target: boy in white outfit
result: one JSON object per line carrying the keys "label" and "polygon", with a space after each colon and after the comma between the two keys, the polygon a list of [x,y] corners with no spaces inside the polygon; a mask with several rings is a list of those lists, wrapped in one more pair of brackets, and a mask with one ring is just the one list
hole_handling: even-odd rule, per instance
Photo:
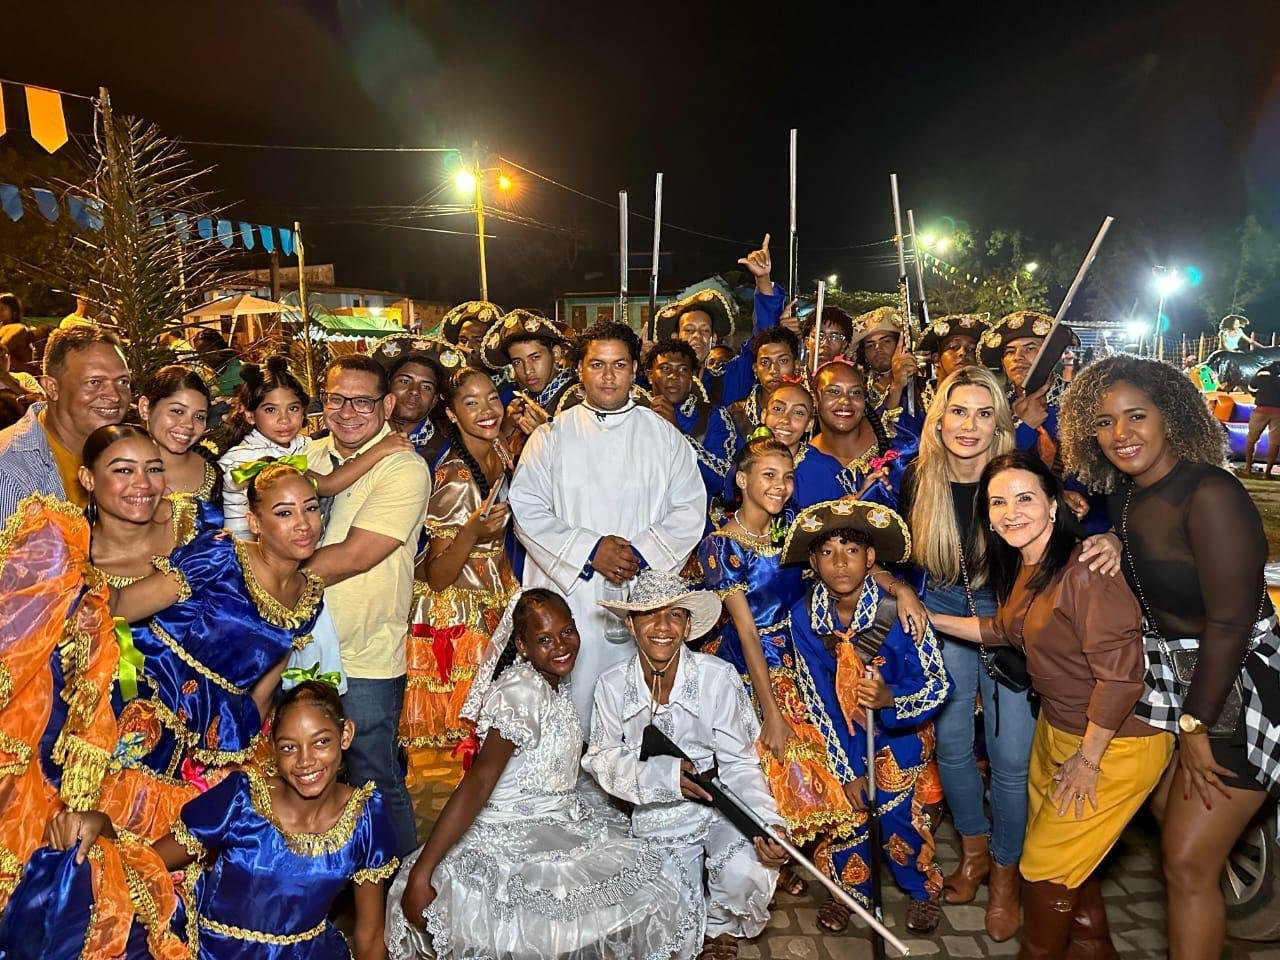
{"label": "boy in white outfit", "polygon": [[[774,841],[749,841],[720,813],[709,805],[710,797],[689,775],[715,768],[721,781],[766,823],[781,834],[785,829],[760,767],[755,745],[761,728],[738,674],[725,660],[684,649],[684,642],[710,631],[720,615],[721,603],[713,592],[692,589],[676,574],[647,570],[637,577],[629,602],[600,604],[624,619],[637,644],[638,654],[602,673],[596,685],[589,743],[582,765],[609,794],[633,804],[632,834],[657,841],[680,855],[694,883],[701,877],[704,856],[707,867],[705,960],[731,960],[738,955],[738,939],[758,936],[767,924],[779,866],[787,859],[784,849]],[[651,722],[693,760],[692,764],[667,755],[640,759],[643,731]]]}

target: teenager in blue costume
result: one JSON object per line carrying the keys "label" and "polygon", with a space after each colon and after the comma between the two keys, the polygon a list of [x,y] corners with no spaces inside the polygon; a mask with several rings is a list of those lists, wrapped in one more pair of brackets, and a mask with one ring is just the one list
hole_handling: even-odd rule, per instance
{"label": "teenager in blue costume", "polygon": [[763,424],[766,396],[778,385],[790,379],[803,379],[799,358],[800,354],[799,339],[795,333],[785,327],[777,326],[762,331],[753,338],[750,344],[750,350],[754,358],[753,369],[755,384],[746,398],[728,407],[739,436],[743,440],[756,428]]}
{"label": "teenager in blue costume", "polygon": [[846,355],[854,330],[852,318],[844,311],[829,305],[824,307],[820,330],[816,311],[810,313],[803,323],[800,333],[801,341],[804,347],[804,371],[811,374],[815,366],[815,355],[819,366]]}
{"label": "teenager in blue costume", "polygon": [[978,342],[989,326],[989,314],[951,314],[934,319],[922,332],[916,346],[916,352],[929,358],[932,371],[932,378],[917,377],[917,383],[922,385],[919,391],[922,410],[919,415],[922,421],[940,383],[957,370],[967,367],[978,366],[977,355]]}
{"label": "teenager in blue costume", "polygon": [[306,646],[321,608],[323,582],[300,567],[314,553],[322,520],[317,494],[309,481],[288,464],[267,465],[249,482],[249,525],[257,541],[241,541],[211,530],[154,562],[155,573],[114,592],[112,611],[132,625],[128,655],[133,683],[117,683],[112,694],[121,732],[113,764],[145,773],[158,793],[169,787],[206,786],[215,771],[250,759],[274,690],[291,653]]}
{"label": "teenager in blue costume", "polygon": [[899,311],[893,307],[886,306],[877,308],[854,318],[854,330],[846,355],[862,366],[868,378],[868,392],[874,406],[884,415],[896,410],[903,411],[898,420],[918,435],[923,419],[923,403],[918,395],[916,380],[918,365],[909,343],[904,341],[906,326]]}
{"label": "teenager in blue costume", "polygon": [[[697,553],[707,587],[720,597],[729,615],[702,649],[734,665],[751,695],[762,721],[760,756],[766,778],[792,840],[802,844],[822,834],[846,835],[852,831],[853,812],[839,784],[827,767],[825,741],[812,725],[796,685],[794,655],[787,618],[792,605],[806,592],[799,567],[781,567],[782,516],[787,507],[795,480],[791,451],[777,440],[764,436],[750,440],[740,453],[734,474],[738,499],[731,518],[704,540]],[[794,895],[804,894],[808,884],[784,867],[778,881],[781,889]]]}
{"label": "teenager in blue costume", "polygon": [[[883,592],[868,574],[877,560],[900,564],[909,556],[910,536],[902,517],[878,504],[845,499],[811,506],[797,517],[783,546],[783,564],[808,563],[817,579],[811,590],[790,608],[799,684],[811,716],[826,740],[829,761],[854,809],[863,810],[870,801],[878,808],[883,850],[870,851],[867,829],[822,845],[816,861],[862,903],[869,903],[871,873],[884,855],[899,886],[909,895],[905,924],[912,933],[932,933],[942,915],[937,899],[943,878],[933,860],[934,842],[914,786],[933,754],[933,737],[927,722],[944,703],[951,687],[932,628],[925,626],[918,641],[899,623],[894,599]],[[875,710],[876,740],[875,797],[867,797],[867,710]],[[827,931],[842,932],[848,925],[848,910],[831,900],[820,911],[818,921]]]}
{"label": "teenager in blue costume", "polygon": [[[716,366],[708,362],[712,348],[732,334],[736,310],[722,291],[716,287],[704,286],[657,310],[653,328],[658,339],[678,338],[692,346],[698,359],[697,374],[711,403],[715,406],[727,406],[745,398],[754,384],[753,355],[746,348],[722,366]],[[738,260],[754,278],[755,286],[752,335],[777,325],[783,313],[784,293],[771,279],[770,236],[766,234],[761,248]]]}
{"label": "teenager in blue costume", "polygon": [[[40,851],[12,900],[19,915],[44,917],[45,924],[8,924],[0,933],[7,942],[6,958],[45,958],[69,941],[79,946],[108,904],[124,916],[135,913],[125,957],[180,956],[183,943],[190,958],[222,960],[250,956],[267,960],[325,960],[352,955],[361,960],[385,960],[383,883],[398,868],[393,830],[380,795],[371,783],[355,788],[338,782],[343,752],[355,734],[335,689],[319,681],[306,681],[285,694],[275,712],[272,731],[275,775],[239,770],[184,806],[169,832],[148,849],[133,838],[117,837],[112,821],[102,812],[60,813],[49,825],[50,850]],[[129,882],[131,863],[144,863],[148,853],[170,871],[185,870],[183,905],[175,905],[171,890]],[[355,930],[350,947],[327,917],[337,896],[354,881]],[[128,848],[123,876],[100,876],[92,888],[83,880],[90,870],[85,860],[103,863],[103,845]]]}
{"label": "teenager in blue costume", "polygon": [[514,309],[492,325],[482,341],[481,357],[486,367],[497,375],[509,370],[514,384],[513,393],[506,403],[503,434],[513,457],[517,457],[525,442],[534,429],[554,416],[567,393],[577,382],[576,370],[565,366],[572,345],[552,321],[530,310]]}
{"label": "teenager in blue costume", "polygon": [[694,349],[682,339],[667,338],[651,346],[644,361],[652,393],[651,408],[679,430],[694,451],[709,503],[722,495],[740,441],[728,409],[714,406],[705,397],[701,383],[694,380],[697,359]]}
{"label": "teenager in blue costume", "polygon": [[400,333],[383,338],[374,345],[370,355],[387,370],[388,388],[396,400],[388,421],[394,431],[406,437],[433,470],[448,443],[448,434],[439,418],[438,401],[449,371],[465,362],[462,351],[442,339],[422,334]]}
{"label": "teenager in blue costume", "polygon": [[918,438],[914,433],[885,422],[869,401],[865,374],[848,359],[838,358],[819,367],[812,384],[819,432],[803,449],[796,463],[795,501],[800,508],[846,496],[873,500],[895,509],[902,472],[918,450]]}

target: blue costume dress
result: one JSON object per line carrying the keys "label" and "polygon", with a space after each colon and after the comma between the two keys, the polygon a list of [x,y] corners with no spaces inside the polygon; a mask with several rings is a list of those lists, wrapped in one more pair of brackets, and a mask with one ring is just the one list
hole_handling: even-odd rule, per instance
{"label": "blue costume dress", "polygon": [[[811,442],[800,451],[796,461],[794,501],[797,509],[804,509],[819,503],[857,495],[879,454],[874,446],[862,457],[843,465],[834,457],[820,450]],[[885,417],[885,428],[890,441],[890,449],[887,453],[888,478],[876,484],[862,496],[863,500],[874,502],[896,510],[903,472],[919,451],[919,439],[915,434],[901,427],[896,427]]]}
{"label": "blue costume dress", "polygon": [[292,834],[284,832],[274,816],[268,785],[256,772],[236,772],[185,806],[173,828],[174,838],[199,860],[214,855],[205,869],[188,868],[185,931],[191,955],[202,960],[225,960],[250,956],[267,960],[318,960],[350,956],[347,944],[327,917],[334,901],[348,883],[381,882],[398,869],[393,828],[381,796],[371,782],[353,791],[335,825],[321,834]]}
{"label": "blue costume dress", "polygon": [[[824,739],[813,725],[796,683],[795,658],[787,616],[793,604],[805,594],[801,566],[780,566],[781,547],[756,543],[734,533],[732,519],[705,539],[697,551],[706,586],[723,599],[742,592],[757,627],[775,701],[795,734],[782,763],[762,748],[761,761],[780,814],[784,817],[793,840],[803,843],[819,835],[840,836],[853,831],[853,812],[838,781],[827,767]],[[734,665],[750,695],[752,686],[739,632],[731,617],[726,618],[702,650]]]}
{"label": "blue costume dress", "polygon": [[[843,784],[866,775],[865,711],[853,705],[851,684],[867,665],[854,641],[872,630],[885,636],[870,660],[893,694],[894,706],[876,710],[876,782],[882,844],[897,883],[912,899],[927,900],[940,892],[943,878],[932,857],[933,839],[915,792],[915,783],[933,755],[933,727],[927,723],[940,709],[952,687],[931,627],[918,646],[899,624],[893,601],[868,577],[860,594],[852,623],[847,630],[840,626],[835,604],[821,583],[791,607],[790,614],[799,685],[814,722],[826,741],[830,765]],[[858,814],[858,830],[851,837],[822,845],[814,859],[860,902],[869,905],[872,860],[864,814]]]}
{"label": "blue costume dress", "polygon": [[727,408],[713,406],[701,398],[696,387],[685,401],[675,409],[677,428],[686,439],[695,453],[700,474],[707,492],[708,504],[723,496],[731,481],[729,476],[740,442],[733,420]]}
{"label": "blue costume dress", "polygon": [[311,574],[295,608],[289,609],[269,595],[254,579],[245,543],[209,530],[155,563],[156,569],[180,575],[180,600],[144,622],[132,625],[132,644],[143,661],[137,671],[137,695],[129,697],[118,682],[111,693],[121,735],[112,761],[121,768],[143,768],[165,780],[192,779],[193,768],[229,766],[249,759],[263,722],[251,694],[255,684],[279,662],[307,645],[322,603],[323,582]]}

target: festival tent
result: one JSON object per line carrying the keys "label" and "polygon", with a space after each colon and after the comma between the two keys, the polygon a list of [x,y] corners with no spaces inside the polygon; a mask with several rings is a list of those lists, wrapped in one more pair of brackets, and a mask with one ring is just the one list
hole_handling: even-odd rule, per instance
{"label": "festival tent", "polygon": [[239,294],[211,301],[185,314],[188,319],[198,320],[204,318],[233,317],[275,314],[284,312],[289,309],[286,305],[247,294]]}

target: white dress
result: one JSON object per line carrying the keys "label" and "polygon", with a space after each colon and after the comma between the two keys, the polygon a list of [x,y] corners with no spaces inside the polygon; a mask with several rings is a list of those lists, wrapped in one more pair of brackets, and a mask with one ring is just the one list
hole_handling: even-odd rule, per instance
{"label": "white dress", "polygon": [[[633,656],[636,648],[629,637],[609,635],[617,619],[596,603],[611,589],[599,572],[586,581],[579,576],[602,535],[626,537],[654,570],[679,571],[702,538],[708,499],[693,450],[680,432],[650,409],[636,406],[600,416],[581,403],[534,430],[522,452],[509,495],[516,533],[528,552],[522,586],[551,588],[566,598],[583,641],[574,670],[574,701],[585,729],[589,729],[595,681],[608,668]],[[610,599],[625,600],[628,588],[615,589]]]}
{"label": "white dress", "polygon": [[428,935],[407,923],[401,905],[406,882],[422,848],[408,856],[389,891],[386,940],[391,960],[425,957],[478,960],[664,960],[690,957],[701,947],[704,921],[700,897],[682,866],[648,841],[626,838],[626,819],[605,817],[584,805],[576,787],[583,733],[564,682],[556,691],[526,662],[508,667],[485,696],[476,731],[481,740],[494,728],[517,747],[487,802],[465,834],[439,864],[431,880],[437,895],[425,913]]}

